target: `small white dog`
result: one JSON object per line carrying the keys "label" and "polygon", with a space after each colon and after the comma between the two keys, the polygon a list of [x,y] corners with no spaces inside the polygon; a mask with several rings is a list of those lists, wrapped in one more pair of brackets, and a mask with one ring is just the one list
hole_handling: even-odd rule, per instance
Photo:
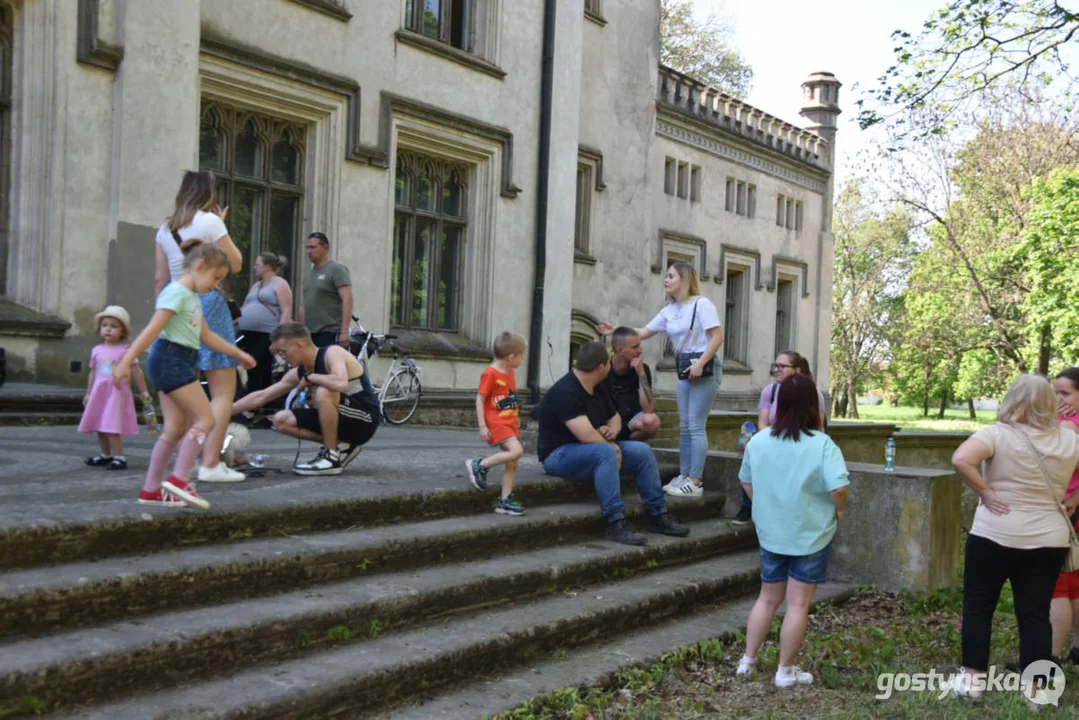
{"label": "small white dog", "polygon": [[251,441],[250,433],[247,428],[242,425],[233,422],[228,425],[221,455],[221,459],[230,467],[246,465],[248,461],[246,453]]}

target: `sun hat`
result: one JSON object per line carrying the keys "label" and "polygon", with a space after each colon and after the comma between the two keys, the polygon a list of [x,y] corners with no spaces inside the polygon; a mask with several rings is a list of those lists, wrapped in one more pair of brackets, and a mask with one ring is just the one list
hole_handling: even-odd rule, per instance
{"label": "sun hat", "polygon": [[113,318],[120,322],[129,337],[131,333],[130,318],[128,312],[121,306],[112,305],[106,307],[104,310],[96,314],[94,319],[95,327],[99,327],[101,319],[107,317]]}

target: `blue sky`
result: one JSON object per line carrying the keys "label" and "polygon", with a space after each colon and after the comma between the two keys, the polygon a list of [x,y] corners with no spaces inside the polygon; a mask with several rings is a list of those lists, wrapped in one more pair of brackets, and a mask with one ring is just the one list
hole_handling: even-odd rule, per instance
{"label": "blue sky", "polygon": [[866,88],[876,86],[876,80],[893,62],[891,32],[901,28],[915,33],[934,11],[946,5],[946,0],[904,0],[900,2],[869,2],[858,0],[695,0],[695,11],[702,16],[714,13],[728,20],[734,29],[733,43],[754,69],[753,88],[748,100],[754,106],[797,125],[805,124],[798,113],[801,103],[801,83],[813,72],[821,70],[833,72],[843,84],[840,94],[841,114],[837,147],[839,162],[838,177],[843,178],[849,159],[866,143],[866,137],[857,127],[854,102],[858,95],[856,84]]}

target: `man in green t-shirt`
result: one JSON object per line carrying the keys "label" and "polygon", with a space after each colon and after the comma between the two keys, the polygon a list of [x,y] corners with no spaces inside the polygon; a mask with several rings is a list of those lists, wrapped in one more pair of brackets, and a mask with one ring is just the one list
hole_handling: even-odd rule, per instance
{"label": "man in green t-shirt", "polygon": [[314,232],[306,239],[305,248],[313,267],[304,284],[304,301],[299,320],[307,327],[316,346],[321,347],[336,344],[349,348],[349,325],[353,308],[353,298],[349,271],[345,266],[329,259],[329,242],[327,236],[320,232]]}

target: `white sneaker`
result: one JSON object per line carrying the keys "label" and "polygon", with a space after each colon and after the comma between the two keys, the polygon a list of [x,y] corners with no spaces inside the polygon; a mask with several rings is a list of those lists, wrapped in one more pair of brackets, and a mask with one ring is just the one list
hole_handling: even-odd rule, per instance
{"label": "white sneaker", "polygon": [[703,485],[699,485],[686,477],[682,484],[670,490],[664,489],[667,494],[674,497],[698,498],[703,496]]}
{"label": "white sneaker", "polygon": [[680,474],[676,476],[663,487],[663,491],[668,494],[671,494],[673,490],[679,487],[689,480],[683,475]]}
{"label": "white sneaker", "polygon": [[222,462],[213,467],[200,466],[198,470],[197,479],[199,482],[222,483],[241,482],[247,479],[243,473],[228,468],[226,464]]}
{"label": "white sneaker", "polygon": [[756,674],[756,658],[750,658],[744,655],[743,655],[736,669],[736,676],[749,678]]}
{"label": "white sneaker", "polygon": [[811,673],[805,672],[796,666],[790,666],[785,673],[782,669],[776,671],[774,682],[777,687],[790,687],[797,684],[802,685],[808,685],[813,683],[813,677]]}
{"label": "white sneaker", "polygon": [[949,683],[950,692],[953,697],[969,699],[973,701],[977,701],[981,699],[983,694],[983,689],[973,686],[972,679],[961,667],[959,672]]}

